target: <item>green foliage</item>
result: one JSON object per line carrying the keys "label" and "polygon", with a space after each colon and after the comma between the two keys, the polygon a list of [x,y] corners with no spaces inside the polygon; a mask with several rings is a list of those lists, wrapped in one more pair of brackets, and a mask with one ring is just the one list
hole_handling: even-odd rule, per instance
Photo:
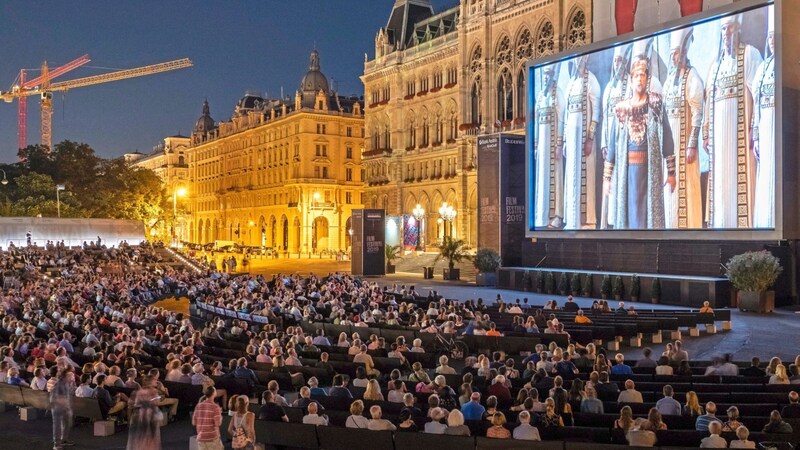
{"label": "green foliage", "polygon": [[569,288],[569,280],[570,274],[568,273],[561,273],[559,280],[558,287],[558,291],[564,296]]}
{"label": "green foliage", "polygon": [[633,274],[631,278],[630,293],[631,298],[636,298],[640,297],[641,289],[639,276],[637,274]]}
{"label": "green foliage", "polygon": [[601,284],[601,295],[607,298],[610,297],[612,290],[612,284],[610,276],[606,274],[606,275],[603,276]]}
{"label": "green foliage", "polygon": [[555,287],[556,287],[554,274],[551,272],[547,272],[545,276],[545,292],[551,294],[555,292]]}
{"label": "green foliage", "polygon": [[768,290],[775,282],[783,269],[780,264],[778,259],[768,251],[764,250],[755,252],[748,252],[732,257],[725,266],[727,275],[732,285],[738,290],[752,292],[763,292]]}
{"label": "green foliage", "polygon": [[160,178],[151,170],[130,167],[123,159],[106,160],[97,156],[92,148],[86,144],[64,141],[55,145],[51,153],[45,146],[33,145],[19,151],[19,155],[24,158],[24,162],[0,166],[7,174],[10,184],[0,188],[0,216],[32,216],[55,217],[57,213],[55,186],[62,183],[66,189],[60,192],[61,217],[109,218],[141,220],[151,227],[170,216],[172,212],[171,199],[164,189]]}
{"label": "green foliage", "polygon": [[495,250],[487,248],[483,248],[478,250],[473,262],[474,265],[477,270],[482,273],[493,273],[501,266],[501,259],[499,255]]}
{"label": "green foliage", "polygon": [[385,257],[387,264],[391,264],[394,260],[402,258],[400,254],[400,246],[398,245],[393,246],[386,243],[385,248]]}
{"label": "green foliage", "polygon": [[651,299],[654,299],[659,300],[661,297],[661,283],[659,278],[655,278],[652,283],[651,292]]}
{"label": "green foliage", "polygon": [[592,297],[593,293],[593,278],[592,274],[587,274],[587,275],[584,280],[583,287],[583,295],[586,297]]}
{"label": "green foliage", "polygon": [[572,275],[571,284],[571,291],[574,293],[580,293],[581,289],[581,283],[580,274],[576,273]]}
{"label": "green foliage", "polygon": [[545,275],[544,271],[538,270],[540,271],[536,271],[536,288],[538,292],[540,292],[544,291],[545,285]]}
{"label": "green foliage", "polygon": [[449,237],[445,237],[439,246],[440,254],[435,257],[434,264],[442,259],[447,261],[449,270],[453,270],[456,263],[460,263],[464,260],[469,260],[470,256],[467,252],[466,242],[464,240],[456,239]]}
{"label": "green foliage", "polygon": [[612,292],[614,296],[619,296],[623,295],[624,291],[624,286],[623,281],[621,276],[616,276],[614,280],[613,287],[613,292]]}

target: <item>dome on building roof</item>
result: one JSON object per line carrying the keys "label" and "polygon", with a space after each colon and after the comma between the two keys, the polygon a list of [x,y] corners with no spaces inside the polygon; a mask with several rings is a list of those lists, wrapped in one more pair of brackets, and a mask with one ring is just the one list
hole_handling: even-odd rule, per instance
{"label": "dome on building roof", "polygon": [[265,103],[264,99],[261,94],[253,91],[246,91],[244,95],[238,102],[235,109],[235,113],[240,113],[252,110],[258,110],[262,109]]}
{"label": "dome on building roof", "polygon": [[213,119],[210,115],[210,110],[209,105],[206,99],[203,104],[202,114],[200,118],[197,120],[194,131],[203,133],[211,130],[215,128],[215,123]]}
{"label": "dome on building roof", "polygon": [[313,50],[310,57],[310,63],[308,72],[305,75],[301,83],[301,91],[311,93],[311,92],[316,93],[321,90],[327,94],[329,91],[329,85],[327,79],[320,69],[320,62],[318,50]]}

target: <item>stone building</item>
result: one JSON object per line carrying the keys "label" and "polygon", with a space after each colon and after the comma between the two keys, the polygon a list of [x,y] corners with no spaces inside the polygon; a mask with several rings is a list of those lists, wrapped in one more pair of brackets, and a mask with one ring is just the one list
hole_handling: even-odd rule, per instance
{"label": "stone building", "polygon": [[302,253],[345,250],[350,246],[350,217],[352,209],[362,207],[363,180],[361,158],[364,136],[361,97],[342,96],[333,91],[321,70],[319,53],[315,50],[311,55],[309,68],[294,97],[270,99],[248,91],[236,105],[230,121],[216,122],[212,119],[208,102],[204,103],[201,117],[196,122],[187,153],[189,168],[188,202],[190,213],[188,220],[188,241],[208,244],[217,240],[233,241],[245,245],[273,247],[280,252]]}
{"label": "stone building", "polygon": [[418,203],[425,211],[424,242],[437,242],[451,226],[440,218],[439,210],[445,202],[456,211],[452,229],[453,237],[465,239],[473,247],[477,242],[477,206],[476,135],[503,131],[524,134],[526,81],[523,68],[527,61],[591,42],[591,0],[461,0],[460,4],[440,12],[434,11],[429,0],[396,0],[387,23],[376,35],[374,59],[366,58],[362,80],[365,86],[365,150],[362,156],[366,175],[364,201],[367,208],[385,208],[388,215],[410,214]]}

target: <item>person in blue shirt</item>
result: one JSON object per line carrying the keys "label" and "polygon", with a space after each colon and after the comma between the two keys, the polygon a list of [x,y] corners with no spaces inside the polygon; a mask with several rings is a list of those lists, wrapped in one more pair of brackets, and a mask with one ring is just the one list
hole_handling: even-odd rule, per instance
{"label": "person in blue shirt", "polygon": [[665,385],[662,391],[665,397],[659,400],[658,400],[655,407],[662,416],[667,415],[673,415],[678,416],[682,415],[682,408],[680,403],[673,398],[673,389],[671,385]]}
{"label": "person in blue shirt", "polygon": [[624,355],[620,353],[615,355],[616,364],[610,368],[611,374],[620,375],[629,375],[633,374],[632,368],[624,363]]}
{"label": "person in blue shirt", "polygon": [[465,421],[477,421],[481,420],[486,410],[484,406],[480,404],[481,393],[477,392],[473,392],[470,397],[470,401],[461,406],[461,410]]}

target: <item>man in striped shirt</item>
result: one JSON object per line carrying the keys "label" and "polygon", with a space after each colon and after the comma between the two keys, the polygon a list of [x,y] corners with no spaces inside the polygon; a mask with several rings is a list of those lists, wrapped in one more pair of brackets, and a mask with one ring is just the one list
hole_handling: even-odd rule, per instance
{"label": "man in striped shirt", "polygon": [[192,419],[192,423],[195,427],[197,432],[197,440],[199,450],[223,450],[220,434],[220,427],[222,420],[221,409],[214,401],[216,394],[216,390],[213,386],[207,388],[205,392],[205,400],[201,402],[196,406]]}

